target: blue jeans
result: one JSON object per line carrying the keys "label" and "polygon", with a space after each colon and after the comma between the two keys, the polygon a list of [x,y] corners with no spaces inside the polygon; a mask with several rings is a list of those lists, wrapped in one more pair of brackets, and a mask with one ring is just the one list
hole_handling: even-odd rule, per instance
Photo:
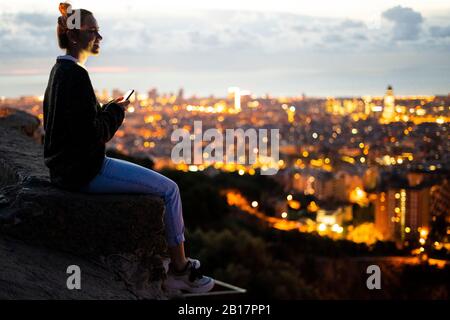
{"label": "blue jeans", "polygon": [[165,205],[165,210],[164,219],[166,238],[169,246],[175,246],[185,241],[184,232],[185,230],[182,212],[182,204],[179,189],[176,183],[170,179],[154,171],[124,160],[110,158],[105,156],[104,162],[100,171],[86,186],[82,187],[80,191],[84,192],[97,194],[102,193],[123,193],[152,194],[163,198]]}

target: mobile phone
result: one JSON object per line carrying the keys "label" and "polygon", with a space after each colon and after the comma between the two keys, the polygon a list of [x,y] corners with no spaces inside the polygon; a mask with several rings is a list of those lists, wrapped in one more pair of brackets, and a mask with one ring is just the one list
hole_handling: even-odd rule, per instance
{"label": "mobile phone", "polygon": [[129,100],[129,99],[134,92],[134,90],[132,89],[128,91],[127,91],[125,95],[124,96],[124,100]]}

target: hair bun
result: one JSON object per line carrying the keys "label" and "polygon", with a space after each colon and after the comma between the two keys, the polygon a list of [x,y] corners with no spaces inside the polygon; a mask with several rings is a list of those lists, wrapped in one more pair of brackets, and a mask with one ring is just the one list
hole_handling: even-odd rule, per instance
{"label": "hair bun", "polygon": [[68,13],[67,12],[69,7],[71,7],[71,4],[70,4],[66,2],[62,3],[60,3],[59,6],[59,10],[61,14],[63,17],[67,17]]}
{"label": "hair bun", "polygon": [[67,28],[66,23],[66,21],[67,17],[61,16],[59,16],[57,21],[58,25],[63,29],[66,29]]}

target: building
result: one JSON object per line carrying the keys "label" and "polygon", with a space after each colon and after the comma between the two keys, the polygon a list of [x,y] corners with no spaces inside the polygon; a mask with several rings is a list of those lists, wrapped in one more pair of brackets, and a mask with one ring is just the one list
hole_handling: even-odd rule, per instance
{"label": "building", "polygon": [[234,109],[237,111],[235,112],[240,112],[241,110],[241,91],[239,87],[232,87],[228,88],[228,99],[232,100],[234,103]]}
{"label": "building", "polygon": [[431,192],[431,208],[432,220],[434,224],[434,228],[430,229],[430,236],[433,240],[438,242],[445,243],[450,247],[449,242],[450,244],[450,209],[449,211],[450,203],[450,181],[448,177],[442,182],[442,184],[432,187]]}
{"label": "building", "polygon": [[394,241],[401,246],[405,245],[405,241],[418,240],[420,235],[428,234],[430,229],[431,217],[431,190],[432,186],[422,175],[414,173],[408,175],[407,183],[402,185],[386,185],[383,189],[372,194],[370,198],[374,208],[375,226],[376,230],[380,233],[385,241]]}
{"label": "building", "polygon": [[392,86],[389,85],[387,89],[386,93],[384,97],[384,101],[382,117],[385,123],[388,123],[392,121],[395,117],[395,97],[394,95]]}
{"label": "building", "polygon": [[154,88],[151,88],[148,92],[148,98],[151,99],[156,100],[157,96],[158,98],[158,93],[156,88],[152,87]]}
{"label": "building", "polygon": [[408,213],[405,218],[405,226],[409,227],[411,235],[417,234],[421,229],[429,230],[430,228],[431,217],[430,208],[430,194],[431,188],[429,187],[418,189],[406,189],[406,212]]}
{"label": "building", "polygon": [[336,224],[341,227],[343,225],[352,221],[353,216],[352,211],[352,205],[346,205],[344,206],[340,206],[336,208],[332,208],[326,209],[321,207],[317,212],[316,220],[317,224],[323,224],[327,226],[331,227]]}

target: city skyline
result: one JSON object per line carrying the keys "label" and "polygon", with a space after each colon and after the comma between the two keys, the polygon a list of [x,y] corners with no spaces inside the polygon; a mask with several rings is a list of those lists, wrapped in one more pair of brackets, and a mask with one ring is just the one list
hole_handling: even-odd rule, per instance
{"label": "city skyline", "polygon": [[[442,205],[440,194],[447,192],[445,181],[449,160],[447,151],[449,96],[397,96],[394,88],[389,86],[382,97],[343,98],[257,97],[237,88],[229,88],[227,97],[187,97],[182,89],[171,95],[164,94],[154,87],[135,96],[127,110],[127,120],[109,143],[109,149],[126,155],[151,159],[156,170],[170,169],[185,172],[202,172],[213,177],[221,172],[243,177],[262,175],[269,169],[275,169],[272,183],[283,186],[284,194],[271,195],[273,208],[268,210],[259,205],[267,199],[244,196],[239,188],[235,190],[224,188],[228,204],[237,206],[241,210],[276,229],[313,233],[337,239],[344,239],[373,245],[377,240],[394,241],[401,247],[407,246],[422,253],[431,225],[430,219],[439,219]],[[31,96],[18,99],[1,99],[0,106],[13,106],[43,119],[42,97]],[[275,122],[278,133],[275,155],[273,148],[273,132],[270,139],[270,155],[261,151],[269,140],[263,138],[255,149],[256,129],[272,129]],[[243,140],[236,145],[229,138],[228,131],[235,126],[247,129],[242,133],[249,136],[248,146]],[[111,92],[104,90],[96,92],[99,101],[104,103],[124,94],[122,90],[116,89]],[[223,133],[226,132],[226,144],[213,142],[202,133],[215,131],[214,138],[224,142]],[[443,237],[443,244],[435,240],[432,245],[437,248],[449,245]],[[187,147],[179,148],[180,137],[186,137]],[[235,158],[239,145],[244,148]],[[238,134],[231,130],[231,136]]]}

